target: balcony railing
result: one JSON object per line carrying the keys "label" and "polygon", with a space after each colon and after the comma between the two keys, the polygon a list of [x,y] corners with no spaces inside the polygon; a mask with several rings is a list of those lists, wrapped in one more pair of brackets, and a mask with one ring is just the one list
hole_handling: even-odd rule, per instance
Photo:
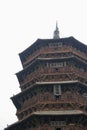
{"label": "balcony railing", "polygon": [[56,99],[54,94],[52,93],[54,92],[48,93],[50,92],[45,92],[43,93],[38,93],[38,95],[34,96],[33,97],[28,99],[29,100],[24,100],[26,101],[22,104],[22,108],[20,109],[31,108],[35,106],[37,105],[35,104],[59,104],[57,103],[61,104],[60,103],[66,104],[64,103],[70,103],[74,104],[75,103],[79,104],[83,106],[87,106],[87,96],[81,95],[77,93],[73,93],[73,96],[72,93],[66,92],[64,93],[63,91],[60,98],[58,99]]}
{"label": "balcony railing", "polygon": [[[20,84],[20,88],[21,87],[32,81],[43,81],[46,76],[50,76],[48,77],[53,76],[68,75],[70,74],[73,75],[71,74],[75,75],[73,77],[71,76],[72,81],[73,79],[72,78],[76,79],[75,78],[76,74],[78,78],[79,77],[83,77],[82,78],[87,80],[87,72],[85,72],[75,67],[71,67],[67,66],[68,67],[61,67],[56,70],[55,68],[50,68],[46,67],[40,68],[33,72],[29,75],[26,75],[28,76],[24,79],[23,83]],[[54,80],[54,78],[50,80],[52,81],[52,80],[55,81],[57,80],[58,82],[57,76]],[[46,78],[46,82],[48,80],[49,82],[49,79]],[[66,77],[65,80],[67,80],[66,78],[68,77]],[[62,79],[60,80],[64,80],[65,79]]]}
{"label": "balcony railing", "polygon": [[[48,92],[48,96],[46,100],[47,93],[42,93],[44,94],[39,94],[36,96],[30,99],[29,99],[26,101],[25,102],[22,107],[21,110],[17,111],[17,115],[20,115],[22,113],[23,116],[31,115],[33,112],[40,110],[51,110],[58,111],[58,107],[57,109],[56,106],[60,105],[60,104],[64,105],[62,104],[70,104],[71,106],[71,107],[70,109],[67,105],[66,110],[71,109],[75,109],[76,111],[76,109],[80,110],[80,109],[86,113],[87,113],[84,108],[87,107],[87,97],[84,97],[81,95],[76,94],[76,93],[72,95],[71,99],[70,99],[68,94],[66,93],[64,93],[62,94],[60,99],[59,100],[55,100],[54,95],[49,93]],[[52,105],[55,106],[56,107],[53,107],[52,109]],[[49,105],[48,109],[47,106],[47,105]],[[59,108],[60,111],[62,109],[60,108]],[[63,109],[64,109],[66,108],[61,108]]]}
{"label": "balcony railing", "polygon": [[22,64],[25,66],[30,62],[41,54],[45,54],[54,53],[65,53],[70,52],[78,56],[79,57],[80,57],[85,60],[87,60],[87,55],[84,53],[78,50],[77,49],[70,46],[64,46],[58,49],[56,48],[52,48],[48,47],[42,48],[41,49],[36,51],[31,55],[27,58],[27,60]]}

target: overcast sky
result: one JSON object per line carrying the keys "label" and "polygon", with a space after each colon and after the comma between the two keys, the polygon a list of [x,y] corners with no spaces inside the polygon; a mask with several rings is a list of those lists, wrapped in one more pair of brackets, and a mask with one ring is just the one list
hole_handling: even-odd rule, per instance
{"label": "overcast sky", "polygon": [[60,33],[60,37],[67,37],[72,36],[74,37],[85,44],[87,44],[87,0],[0,0],[0,63],[0,114],[0,130],[4,129],[4,128],[13,123],[18,120],[17,119],[15,115],[16,111],[15,107],[10,99],[12,96],[20,92],[19,84],[15,75],[18,71],[22,70],[21,62],[20,61],[19,56],[18,54],[28,47],[39,38],[45,38],[43,39],[52,38],[53,36],[53,32],[55,28],[56,22],[57,20]]}

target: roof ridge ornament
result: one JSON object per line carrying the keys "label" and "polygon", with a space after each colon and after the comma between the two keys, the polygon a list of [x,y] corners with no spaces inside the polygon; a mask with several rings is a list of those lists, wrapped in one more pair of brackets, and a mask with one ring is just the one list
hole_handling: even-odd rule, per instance
{"label": "roof ridge ornament", "polygon": [[56,21],[56,30],[54,32],[53,39],[59,39],[60,38],[59,35],[58,23]]}

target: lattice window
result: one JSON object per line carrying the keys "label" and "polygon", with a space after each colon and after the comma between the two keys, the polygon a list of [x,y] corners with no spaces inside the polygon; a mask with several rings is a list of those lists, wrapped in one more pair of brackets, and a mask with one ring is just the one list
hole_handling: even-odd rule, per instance
{"label": "lattice window", "polygon": [[61,85],[54,85],[54,95],[57,96],[61,95]]}
{"label": "lattice window", "polygon": [[64,67],[66,66],[66,62],[57,62],[53,63],[47,63],[47,67],[53,68],[57,68]]}
{"label": "lattice window", "polygon": [[63,67],[64,66],[63,62],[58,62],[60,63],[50,63],[50,67],[52,68],[59,67]]}
{"label": "lattice window", "polygon": [[57,42],[59,43],[49,43],[49,46],[50,48],[55,47],[62,47],[62,42]]}
{"label": "lattice window", "polygon": [[64,121],[51,121],[51,126],[66,126],[66,122]]}

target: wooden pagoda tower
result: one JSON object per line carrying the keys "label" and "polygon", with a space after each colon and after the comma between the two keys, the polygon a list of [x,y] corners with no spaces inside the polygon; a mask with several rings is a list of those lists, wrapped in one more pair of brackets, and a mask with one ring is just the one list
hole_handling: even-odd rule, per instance
{"label": "wooden pagoda tower", "polygon": [[16,74],[19,82],[20,84],[21,92],[11,98],[17,110],[16,114],[18,118],[18,121],[4,129],[7,130],[87,130],[87,45],[84,44],[77,40],[73,37],[61,38],[59,36],[59,31],[57,25],[56,26],[56,30],[54,31],[54,35],[53,39],[39,39],[28,48],[19,54],[21,62],[23,66],[23,70],[22,70]]}

